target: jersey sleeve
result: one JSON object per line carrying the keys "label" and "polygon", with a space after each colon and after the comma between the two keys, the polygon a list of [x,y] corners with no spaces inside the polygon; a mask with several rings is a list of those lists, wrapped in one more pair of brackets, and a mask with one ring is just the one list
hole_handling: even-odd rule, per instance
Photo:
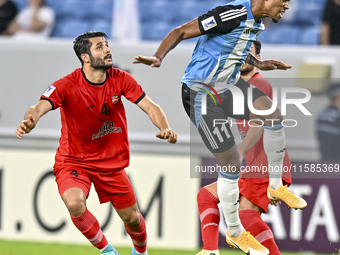
{"label": "jersey sleeve", "polygon": [[223,6],[219,6],[213,9],[207,13],[199,17],[198,16],[199,26],[200,30],[202,34],[217,33],[225,34],[230,32],[239,26],[241,22],[247,20],[247,10],[245,6],[241,5],[234,6],[232,5],[227,5]]}
{"label": "jersey sleeve", "polygon": [[271,99],[273,99],[273,90],[271,85],[268,80],[263,77],[263,76],[258,74],[253,78],[248,81],[248,82],[256,87],[264,93]]}
{"label": "jersey sleeve", "polygon": [[134,103],[137,104],[144,98],[146,94],[142,88],[133,77],[129,73],[125,72],[124,71],[123,87],[123,91],[122,91],[125,98]]}
{"label": "jersey sleeve", "polygon": [[52,106],[52,110],[54,110],[60,107],[62,107],[65,101],[67,91],[66,89],[67,85],[64,80],[65,79],[60,79],[49,86],[45,92],[40,98],[40,100],[46,100],[50,102]]}

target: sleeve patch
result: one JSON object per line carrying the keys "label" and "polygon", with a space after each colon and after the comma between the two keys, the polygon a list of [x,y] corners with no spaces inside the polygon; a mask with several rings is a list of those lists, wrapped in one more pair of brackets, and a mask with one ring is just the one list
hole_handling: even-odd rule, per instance
{"label": "sleeve patch", "polygon": [[50,87],[49,85],[49,87],[43,95],[46,97],[49,97],[53,92],[56,88],[56,87],[51,85]]}
{"label": "sleeve patch", "polygon": [[208,18],[201,21],[202,26],[204,29],[206,31],[217,26],[217,24],[215,20],[214,16],[212,16]]}

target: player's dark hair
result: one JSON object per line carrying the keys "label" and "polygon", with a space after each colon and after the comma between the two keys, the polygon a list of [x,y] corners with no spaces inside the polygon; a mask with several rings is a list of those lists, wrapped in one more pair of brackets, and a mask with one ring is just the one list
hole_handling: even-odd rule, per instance
{"label": "player's dark hair", "polygon": [[253,42],[255,47],[255,53],[256,55],[260,54],[261,50],[261,40],[260,42],[257,38],[256,41]]}
{"label": "player's dark hair", "polygon": [[108,36],[103,32],[97,31],[89,31],[76,37],[73,43],[74,43],[73,48],[76,54],[82,65],[82,67],[84,63],[80,56],[83,54],[91,54],[90,49],[92,45],[92,44],[89,39],[90,38],[99,37],[103,37],[108,40]]}
{"label": "player's dark hair", "polygon": [[332,100],[336,99],[340,94],[340,83],[338,82],[337,82],[330,84],[330,85],[328,89],[328,94],[331,99]]}

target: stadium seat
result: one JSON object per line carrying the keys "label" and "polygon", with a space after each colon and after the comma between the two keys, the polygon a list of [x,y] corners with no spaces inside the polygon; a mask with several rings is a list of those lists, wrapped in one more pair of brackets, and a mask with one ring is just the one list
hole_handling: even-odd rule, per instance
{"label": "stadium seat", "polygon": [[72,19],[65,19],[56,23],[56,26],[53,33],[53,37],[72,38],[74,38],[81,34],[86,32],[90,29],[88,23],[83,21],[84,20]]}
{"label": "stadium seat", "polygon": [[[152,19],[156,21],[157,22],[164,22],[171,23],[175,18],[178,11],[178,2],[177,4],[171,1],[159,0],[154,3],[154,4],[149,12]],[[149,8],[150,10],[150,5]]]}
{"label": "stadium seat", "polygon": [[91,1],[77,0],[68,0],[64,2],[60,1],[56,1],[57,3],[53,4],[56,9],[56,14],[57,18],[64,19],[69,19],[73,18],[78,19],[78,20],[87,18],[89,16],[89,12],[93,7],[93,5]]}
{"label": "stadium seat", "polygon": [[280,26],[276,26],[275,28],[266,30],[265,32],[268,33],[268,34],[266,38],[266,42],[272,44],[297,44],[298,39],[298,35],[300,32],[299,28],[293,26],[287,25],[282,25]]}
{"label": "stadium seat", "polygon": [[262,42],[260,43],[268,43],[268,37],[270,34],[270,30],[266,31],[268,30],[266,30],[260,34],[257,38],[258,39]]}
{"label": "stadium seat", "polygon": [[152,21],[148,22],[144,22],[141,27],[141,34],[142,40],[158,41],[163,39],[173,28],[169,26],[169,24],[165,22],[157,22]]}
{"label": "stadium seat", "polygon": [[295,25],[302,26],[309,25],[313,25],[315,26],[320,24],[321,22],[322,15],[323,11],[323,6],[317,3],[311,2],[307,4],[303,4],[299,3],[298,8],[294,16],[292,23]]}
{"label": "stadium seat", "polygon": [[209,6],[207,6],[209,10],[218,6],[222,6],[228,3],[228,1],[222,0],[212,0],[208,2],[210,3]]}
{"label": "stadium seat", "polygon": [[112,36],[112,23],[109,23],[105,20],[99,20],[95,22],[89,24],[88,30],[95,31],[100,31],[105,32],[108,36],[110,39]]}
{"label": "stadium seat", "polygon": [[151,20],[152,20],[152,18],[150,14],[150,3],[149,3],[146,1],[140,1],[138,4],[139,10],[139,14],[140,22],[142,23],[147,22]]}
{"label": "stadium seat", "polygon": [[305,28],[300,35],[300,37],[298,41],[299,44],[316,45],[318,45],[319,44],[320,30],[318,26],[313,26],[311,27]]}
{"label": "stadium seat", "polygon": [[19,11],[26,7],[27,5],[27,0],[13,0],[13,1],[17,7]]}
{"label": "stadium seat", "polygon": [[113,1],[111,0],[96,0],[89,10],[88,11],[88,16],[85,18],[92,20],[105,20],[108,22],[112,22],[113,12]]}
{"label": "stadium seat", "polygon": [[182,7],[178,9],[176,17],[176,22],[177,22],[181,24],[188,22],[197,17],[205,13],[211,9],[212,7],[210,2],[203,2],[199,3],[195,1],[191,0],[186,0],[188,1],[183,2]]}

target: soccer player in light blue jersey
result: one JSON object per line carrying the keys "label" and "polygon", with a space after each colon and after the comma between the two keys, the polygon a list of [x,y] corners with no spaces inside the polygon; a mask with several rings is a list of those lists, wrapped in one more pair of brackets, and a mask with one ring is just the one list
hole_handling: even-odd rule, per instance
{"label": "soccer player in light blue jersey", "polygon": [[[268,158],[268,164],[274,169],[282,169],[282,164],[285,153],[285,137],[281,112],[265,94],[256,88],[251,89],[252,111],[247,107],[249,84],[240,78],[240,68],[245,62],[262,70],[288,69],[292,67],[276,60],[259,60],[249,52],[252,44],[264,29],[262,18],[269,17],[276,23],[281,19],[285,11],[289,9],[289,0],[237,0],[227,4],[213,9],[193,20],[172,30],[163,40],[154,56],[136,56],[133,63],[141,63],[155,67],[159,67],[167,53],[183,40],[200,36],[189,64],[182,79],[182,97],[184,107],[188,115],[197,128],[206,146],[216,158],[224,171],[220,172],[217,184],[218,194],[228,228],[226,239],[229,245],[236,247],[248,254],[269,254],[268,250],[244,229],[238,217],[238,202],[239,194],[238,185],[239,171],[241,164],[238,152],[229,125],[226,121],[215,121],[230,118],[252,120],[261,120],[260,125],[264,125],[264,148]],[[283,200],[290,207],[302,209],[307,206],[306,202],[301,198],[291,193],[282,183],[282,171],[271,171],[269,177],[268,196],[270,200],[276,201]],[[271,110],[263,116],[254,110]],[[244,95],[242,103],[237,105],[232,102],[239,102]]]}

